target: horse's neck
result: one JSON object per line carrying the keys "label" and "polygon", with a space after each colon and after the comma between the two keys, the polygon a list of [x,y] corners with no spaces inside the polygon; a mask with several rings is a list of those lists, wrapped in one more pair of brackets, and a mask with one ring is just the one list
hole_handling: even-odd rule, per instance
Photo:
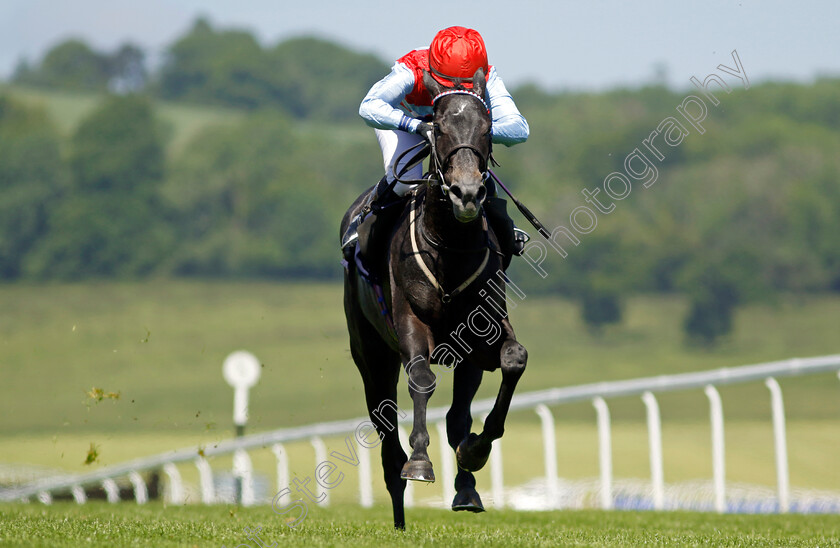
{"label": "horse's neck", "polygon": [[422,224],[423,230],[430,239],[446,247],[460,249],[480,248],[486,244],[486,238],[482,221],[480,216],[474,221],[467,223],[461,223],[454,217],[450,201],[445,198],[439,187],[434,187],[429,189],[424,199]]}

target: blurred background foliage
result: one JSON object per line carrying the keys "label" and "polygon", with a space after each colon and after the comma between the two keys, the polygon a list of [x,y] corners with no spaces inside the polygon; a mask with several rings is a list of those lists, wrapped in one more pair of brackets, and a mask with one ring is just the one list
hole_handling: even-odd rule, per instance
{"label": "blurred background foliage", "polygon": [[[387,72],[390,63],[317,38],[300,38],[265,47],[247,31],[217,29],[202,19],[169,47],[164,62],[153,68],[140,48],[126,43],[112,52],[99,52],[77,38],[57,44],[34,63],[21,62],[11,81],[0,87],[0,280],[68,280],[159,277],[339,279],[338,223],[353,198],[381,177],[381,158],[372,132],[357,116],[358,104],[370,86]],[[693,130],[679,147],[668,147],[657,181],[649,190],[636,183],[630,198],[616,203],[615,212],[599,216],[598,228],[551,265],[551,275],[541,280],[520,260],[513,278],[528,278],[532,291],[559,293],[579,300],[584,321],[595,331],[620,320],[625,296],[640,292],[685,293],[692,303],[684,324],[690,340],[708,345],[729,331],[733,308],[745,302],[771,299],[782,292],[840,292],[840,79],[818,79],[811,85],[767,82],[717,95],[722,103],[709,109],[704,136]],[[502,165],[497,172],[548,226],[568,225],[570,211],[585,203],[580,189],[597,189],[608,173],[622,170],[624,159],[688,94],[653,82],[647,86],[599,93],[549,92],[529,84],[511,91],[533,130],[527,144],[495,152]]]}

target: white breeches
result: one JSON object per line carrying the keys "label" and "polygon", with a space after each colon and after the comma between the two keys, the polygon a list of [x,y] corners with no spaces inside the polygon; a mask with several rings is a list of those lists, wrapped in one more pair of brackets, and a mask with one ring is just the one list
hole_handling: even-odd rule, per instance
{"label": "white breeches", "polygon": [[[394,168],[393,164],[396,158],[407,149],[424,140],[421,136],[398,130],[386,130],[374,129],[375,133],[382,151],[385,170],[389,182],[394,180]],[[423,174],[423,166],[421,162],[402,176],[403,179],[420,179]],[[393,190],[398,196],[405,196],[414,186],[397,182]],[[414,154],[407,154],[397,167],[397,173],[409,161]]]}

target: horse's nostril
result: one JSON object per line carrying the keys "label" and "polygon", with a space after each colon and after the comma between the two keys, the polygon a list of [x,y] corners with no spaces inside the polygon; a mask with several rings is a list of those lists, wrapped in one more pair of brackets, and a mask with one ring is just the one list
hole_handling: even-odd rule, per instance
{"label": "horse's nostril", "polygon": [[450,187],[450,192],[456,197],[460,199],[463,197],[463,193],[460,187],[456,185],[454,185]]}
{"label": "horse's nostril", "polygon": [[482,186],[481,186],[478,191],[477,196],[477,200],[479,203],[483,202],[487,194],[487,192],[486,187]]}

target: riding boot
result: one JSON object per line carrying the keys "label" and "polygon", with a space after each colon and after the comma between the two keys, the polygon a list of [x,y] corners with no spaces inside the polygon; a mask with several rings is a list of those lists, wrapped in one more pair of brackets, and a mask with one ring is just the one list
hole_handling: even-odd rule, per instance
{"label": "riding boot", "polygon": [[496,196],[488,196],[484,201],[483,206],[487,216],[488,223],[498,239],[501,253],[503,257],[503,266],[505,271],[509,265],[513,255],[521,255],[529,238],[525,232],[520,230],[515,227],[512,218],[508,215],[506,206],[507,202],[503,199]]}
{"label": "riding boot", "polygon": [[388,189],[388,182],[384,178],[377,186],[373,200],[370,206],[371,212],[359,225],[357,230],[359,251],[362,260],[370,264],[372,260],[384,257],[389,236],[394,228],[394,224],[403,211],[403,207],[393,203],[402,200],[393,190]]}
{"label": "riding boot", "polygon": [[383,177],[374,188],[361,212],[352,219],[342,239],[341,246],[346,259],[351,259],[357,245],[360,246],[360,253],[364,258],[365,254],[370,257],[372,251],[375,255],[376,242],[371,247],[370,239],[376,240],[380,232],[388,232],[391,223],[390,219],[396,215],[392,211],[401,212],[401,207],[385,207],[398,200],[399,196],[390,189],[387,178]]}

